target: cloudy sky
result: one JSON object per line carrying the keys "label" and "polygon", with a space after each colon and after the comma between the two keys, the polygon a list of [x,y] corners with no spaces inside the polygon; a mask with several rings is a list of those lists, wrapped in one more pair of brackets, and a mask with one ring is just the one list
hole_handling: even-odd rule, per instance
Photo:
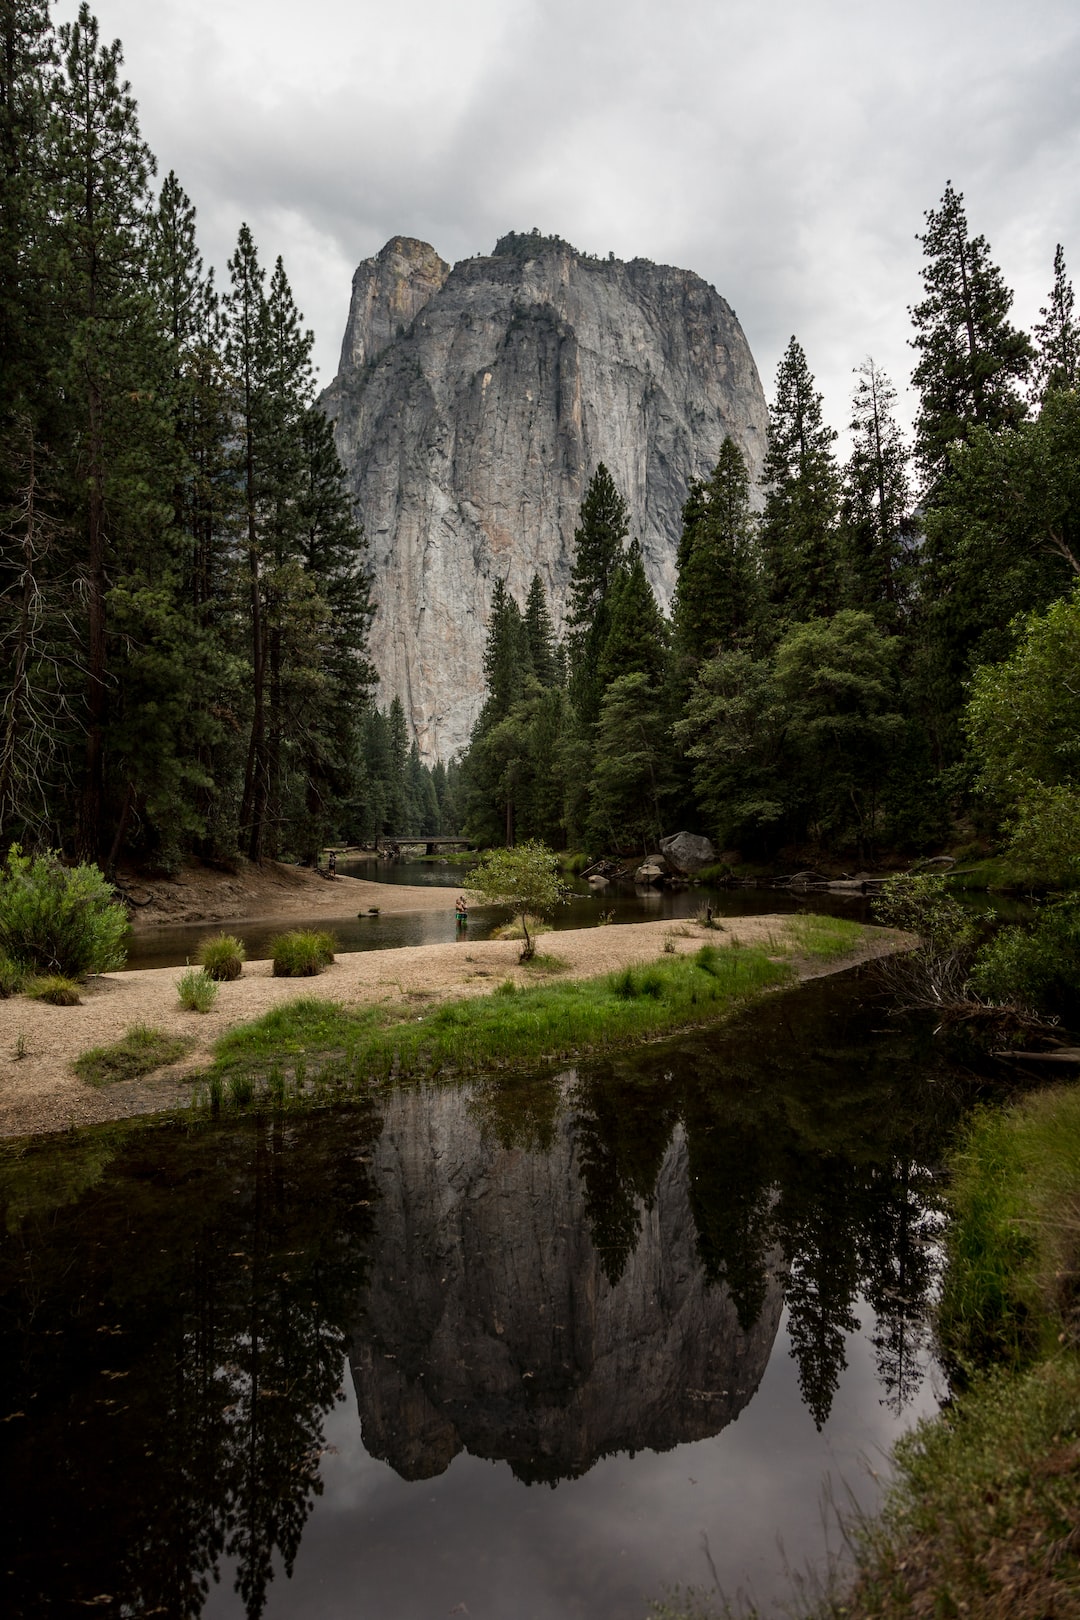
{"label": "cloudy sky", "polygon": [[[870,353],[906,392],[911,363],[907,307],[920,296],[918,229],[950,178],[965,194],[971,229],[985,234],[1016,295],[1015,317],[1030,325],[1048,294],[1058,240],[1080,282],[1080,7],[1072,0],[735,0],[415,0],[97,0],[102,36],[121,38],[145,136],[164,172],[173,167],[198,207],[204,256],[222,270],[242,219],[250,223],[267,264],[280,252],[315,339],[322,380],[335,372],[354,265],[398,232],[423,238],[451,261],[488,250],[505,230],[538,227],[589,251],[675,263],[703,274],[737,310],[771,398],[776,365],[792,332],[802,341],[835,427],[846,425],[852,368]],[[78,0],[59,0],[57,21],[74,17]]]}

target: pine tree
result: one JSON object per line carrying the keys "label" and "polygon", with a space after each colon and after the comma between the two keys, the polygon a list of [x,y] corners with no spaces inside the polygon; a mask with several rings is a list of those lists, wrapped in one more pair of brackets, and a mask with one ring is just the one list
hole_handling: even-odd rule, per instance
{"label": "pine tree", "polygon": [[482,726],[493,724],[503,719],[523,693],[525,676],[531,669],[529,641],[518,605],[507,589],[504,579],[496,579],[493,591],[483,662],[487,696],[481,718]]}
{"label": "pine tree", "polygon": [[15,414],[30,412],[33,433],[40,431],[41,382],[48,370],[44,345],[49,340],[48,277],[44,253],[49,190],[46,171],[46,136],[55,44],[46,0],[0,0],[0,356],[0,433],[11,423]]}
{"label": "pine tree", "polygon": [[265,338],[265,277],[249,227],[242,224],[234,256],[229,260],[230,290],[226,300],[227,324],[226,355],[236,386],[236,426],[240,481],[243,489],[242,546],[245,562],[251,677],[251,717],[239,821],[241,836],[252,859],[262,858],[269,787],[266,724],[266,663],[263,561],[265,548],[261,528],[262,494],[258,479],[260,440],[264,412]]}
{"label": "pine tree", "polygon": [[845,469],[841,511],[845,574],[845,597],[849,604],[894,619],[904,594],[903,567],[910,528],[911,493],[909,475],[909,454],[894,414],[895,391],[886,375],[869,359],[858,368],[851,425],[852,453]]}
{"label": "pine tree", "polygon": [[524,622],[529,648],[532,671],[542,686],[549,687],[558,684],[558,663],[556,651],[556,639],[545,590],[539,575],[534,573],[529,589],[524,614]]}
{"label": "pine tree", "polygon": [[1033,402],[1043,402],[1049,393],[1076,389],[1080,380],[1080,325],[1074,313],[1074,291],[1066,272],[1063,246],[1057,244],[1054,261],[1054,284],[1047,305],[1040,308],[1041,321],[1035,326],[1036,351],[1033,378]]}
{"label": "pine tree", "polygon": [[759,617],[760,585],[748,470],[742,453],[730,437],[725,438],[715,469],[707,482],[693,483],[683,510],[683,528],[678,551],[678,578],[672,612],[673,652],[683,674],[676,678],[681,690],[697,665],[720,647],[731,645],[748,635]]}
{"label": "pine tree", "polygon": [[821,394],[816,392],[804,352],[793,335],[778,368],[775,403],[770,411],[766,456],[762,478],[767,490],[761,529],[761,544],[770,616],[776,628],[832,612],[836,608],[839,579],[837,528],[839,481],[832,447],[837,435],[823,421]]}
{"label": "pine tree", "polygon": [[388,778],[387,811],[388,831],[399,834],[409,832],[408,765],[410,747],[404,707],[399,696],[395,695],[388,710],[386,727]]}
{"label": "pine tree", "polygon": [[77,843],[84,857],[97,857],[102,841],[109,689],[107,606],[109,567],[115,563],[125,530],[134,535],[147,520],[146,473],[162,471],[149,445],[159,434],[155,386],[161,355],[147,283],[148,182],[155,164],[139,133],[135,103],[121,74],[121,44],[100,45],[97,23],[84,2],[75,22],[58,30],[62,70],[56,86],[49,132],[49,162],[54,211],[48,250],[55,269],[55,297],[66,340],[53,362],[54,385],[64,401],[70,442],[78,444],[77,524],[82,537],[86,609],[85,751]]}
{"label": "pine tree", "polygon": [[1033,353],[1026,335],[1006,319],[1013,299],[982,235],[970,239],[962,195],[949,182],[938,209],[926,212],[926,229],[919,237],[926,261],[922,273],[926,297],[911,310],[917,335],[910,341],[920,356],[911,378],[921,397],[916,426],[916,451],[929,490],[943,474],[950,445],[965,440],[976,425],[995,431],[1021,422],[1026,409],[1019,389],[1029,380]]}
{"label": "pine tree", "polygon": [[652,685],[659,685],[664,675],[667,649],[667,627],[645,573],[640,544],[634,540],[626,551],[624,563],[615,576],[608,597],[608,631],[600,653],[597,673],[603,691],[615,680],[630,673],[641,673]]}
{"label": "pine tree", "polygon": [[571,696],[582,724],[590,728],[598,719],[603,687],[599,672],[600,656],[609,632],[610,592],[622,566],[623,544],[629,530],[629,512],[604,463],[599,464],[592,478],[581,507],[579,524],[574,534],[574,553],[567,612]]}

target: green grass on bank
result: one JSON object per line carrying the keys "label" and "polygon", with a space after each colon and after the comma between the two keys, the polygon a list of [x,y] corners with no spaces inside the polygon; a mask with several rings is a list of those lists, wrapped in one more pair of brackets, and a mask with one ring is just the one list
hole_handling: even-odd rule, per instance
{"label": "green grass on bank", "polygon": [[847,1527],[858,1569],[854,1582],[812,1611],[819,1620],[901,1620],[1041,1620],[1080,1614],[1080,1138],[1080,1087],[1068,1086],[1032,1094],[1006,1110],[977,1113],[954,1160],[946,1275],[937,1317],[942,1351],[956,1372],[954,1401],[938,1418],[924,1421],[895,1448],[896,1475],[881,1515]]}
{"label": "green grass on bank", "polygon": [[141,1023],[130,1027],[123,1037],[115,1043],[90,1049],[75,1060],[73,1067],[83,1081],[96,1087],[139,1078],[178,1060],[193,1044],[187,1037],[170,1035],[161,1030]]}
{"label": "green grass on bank", "polygon": [[822,1620],[934,1620],[963,1616],[965,1620],[1046,1620],[1080,1613],[1080,1363],[1071,1352],[1041,1363],[1019,1377],[1002,1370],[986,1377],[939,1418],[924,1421],[896,1447],[897,1477],[880,1518],[862,1523],[853,1535],[859,1574],[854,1586],[818,1609]]}
{"label": "green grass on bank", "polygon": [[277,1099],[286,1073],[291,1077],[290,1096],[301,1096],[317,1082],[322,1092],[341,1093],[372,1083],[498,1068],[519,1070],[630,1045],[710,1022],[765,989],[791,981],[791,955],[829,959],[851,951],[864,936],[864,928],[845,919],[807,916],[787,919],[787,928],[764,946],[746,947],[732,941],[706,944],[690,955],[665,955],[648,967],[634,967],[596,979],[499,987],[503,993],[442,1002],[424,1011],[412,1006],[349,1008],[313,997],[300,998],[226,1034],[217,1044],[214,1063],[206,1079],[212,1099],[229,1095],[246,1102],[252,1094],[245,1085],[238,1096],[233,1083],[238,1077],[266,1086]]}
{"label": "green grass on bank", "polygon": [[1004,1112],[985,1110],[976,1116],[956,1160],[950,1199],[953,1215],[948,1234],[948,1268],[939,1309],[939,1335],[946,1354],[958,1367],[978,1366],[992,1360],[1017,1368],[1053,1351],[1061,1336],[1080,1345],[1080,1087],[1068,1086],[1034,1093]]}

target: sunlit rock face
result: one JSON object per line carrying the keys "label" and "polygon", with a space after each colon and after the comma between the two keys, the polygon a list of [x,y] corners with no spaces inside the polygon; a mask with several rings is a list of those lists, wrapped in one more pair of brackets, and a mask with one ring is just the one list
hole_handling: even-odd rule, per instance
{"label": "sunlit rock face", "polygon": [[449,757],[464,745],[483,698],[482,652],[492,588],[500,576],[522,603],[534,573],[539,573],[561,626],[581,498],[598,463],[605,462],[629,505],[652,585],[666,608],[673,589],[681,510],[691,478],[709,473],[728,434],[744,449],[754,479],[761,473],[767,410],[754,361],[734,312],[712,287],[690,271],[645,262],[590,259],[557,239],[511,235],[489,256],[463,261],[450,270],[428,245],[399,236],[357,270],[338,375],[323,396],[370,541],[378,606],[371,647],[385,699],[400,694],[426,760]]}
{"label": "sunlit rock face", "polygon": [[569,1109],[563,1112],[548,1152],[506,1147],[482,1140],[466,1094],[409,1092],[391,1098],[370,1170],[378,1197],[368,1279],[350,1357],[365,1447],[409,1480],[441,1474],[459,1451],[508,1462],[517,1476],[530,1481],[578,1476],[605,1454],[648,1448],[660,1450],[717,1433],[745,1408],[764,1372],[782,1311],[782,1279],[772,1265],[758,1321],[744,1331],[726,1287],[705,1282],[688,1197],[686,1141],[676,1127],[660,1165],[651,1207],[638,1202],[639,1232],[614,1283],[595,1244]]}

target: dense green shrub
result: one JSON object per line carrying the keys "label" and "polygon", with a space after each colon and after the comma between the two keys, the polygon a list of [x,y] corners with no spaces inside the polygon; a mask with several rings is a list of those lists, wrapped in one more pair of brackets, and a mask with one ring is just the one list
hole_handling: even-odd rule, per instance
{"label": "dense green shrub", "polygon": [[56,1006],[75,1006],[81,1004],[78,982],[59,973],[29,979],[25,984],[25,992],[28,997]]}
{"label": "dense green shrub", "polygon": [[272,939],[270,946],[274,977],[299,977],[316,975],[335,960],[336,941],[333,935],[324,931],[293,930]]}
{"label": "dense green shrub", "polygon": [[240,977],[246,956],[246,950],[242,941],[235,936],[222,933],[202,941],[197,957],[198,963],[210,978],[217,981],[231,981]]}
{"label": "dense green shrub", "polygon": [[94,865],[65,866],[54,852],[34,857],[24,856],[19,846],[14,844],[0,870],[0,951],[27,972],[77,978],[122,967],[126,959],[127,914],[99,869]]}
{"label": "dense green shrub", "polygon": [[219,993],[218,982],[203,968],[188,968],[181,976],[177,985],[179,999],[184,1009],[206,1014],[212,1009]]}
{"label": "dense green shrub", "polygon": [[1073,1021],[1080,1015],[1080,901],[1070,898],[1046,904],[1039,912],[1033,927],[1007,926],[979,950],[970,976],[975,991],[991,1002],[1018,1005],[1040,1013],[1057,1015]]}
{"label": "dense green shrub", "polygon": [[24,971],[4,953],[0,951],[0,999],[5,999],[19,992],[22,987],[25,977]]}

